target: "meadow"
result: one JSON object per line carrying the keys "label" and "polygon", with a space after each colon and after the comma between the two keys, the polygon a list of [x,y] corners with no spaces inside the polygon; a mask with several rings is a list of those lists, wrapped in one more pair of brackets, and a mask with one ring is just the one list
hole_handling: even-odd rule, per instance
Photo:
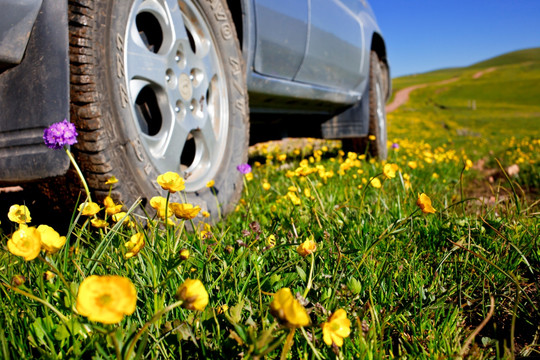
{"label": "meadow", "polygon": [[[340,142],[307,139],[258,144],[250,149],[250,164],[239,167],[245,178],[243,196],[234,212],[214,223],[202,209],[169,201],[169,192],[182,192],[182,179],[166,173],[158,181],[164,189],[152,202],[153,209],[142,218],[137,204],[117,204],[111,199],[98,203],[84,203],[73,211],[70,229],[62,235],[31,222],[34,209],[17,204],[10,214],[11,230],[3,233],[0,254],[0,350],[2,358],[189,359],[205,358],[284,359],[376,359],[399,358],[430,359],[452,358],[497,359],[540,355],[540,257],[539,146],[538,125],[540,108],[532,99],[539,91],[538,85],[521,97],[511,89],[522,88],[509,80],[524,71],[523,62],[497,62],[497,69],[475,80],[471,76],[483,67],[451,70],[460,79],[450,84],[429,86],[413,92],[410,102],[389,115],[389,156],[385,163],[343,150]],[[412,82],[431,83],[433,74],[395,80],[396,89]],[[524,83],[540,74],[538,63],[528,63]],[[477,105],[474,111],[467,103],[474,97]],[[508,97],[499,95],[508,88]]]}

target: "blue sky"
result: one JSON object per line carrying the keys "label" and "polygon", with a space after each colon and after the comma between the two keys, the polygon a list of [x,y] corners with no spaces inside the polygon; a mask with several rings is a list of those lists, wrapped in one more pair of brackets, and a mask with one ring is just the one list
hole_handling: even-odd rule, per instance
{"label": "blue sky", "polygon": [[540,46],[540,0],[370,0],[370,4],[374,11],[385,38],[392,73],[392,77],[424,72],[447,67],[466,66],[510,51]]}

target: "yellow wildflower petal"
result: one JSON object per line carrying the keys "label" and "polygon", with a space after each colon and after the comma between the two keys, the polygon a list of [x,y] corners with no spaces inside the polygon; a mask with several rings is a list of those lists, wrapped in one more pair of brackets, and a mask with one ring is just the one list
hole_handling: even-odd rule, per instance
{"label": "yellow wildflower petal", "polygon": [[311,321],[305,309],[293,296],[289,288],[282,288],[275,293],[273,300],[270,305],[271,314],[283,321],[288,325],[292,327],[303,327],[309,325]]}
{"label": "yellow wildflower petal", "polygon": [[9,251],[14,255],[23,257],[27,261],[35,259],[39,254],[41,250],[41,235],[35,227],[29,227],[23,224],[22,223],[18,230],[13,233],[12,237],[8,240],[7,245]]}
{"label": "yellow wildflower petal", "polygon": [[185,184],[184,180],[178,173],[172,172],[167,172],[162,174],[157,177],[157,182],[163,189],[173,193],[184,190],[185,188]]}
{"label": "yellow wildflower petal", "polygon": [[420,194],[419,194],[417,201],[417,204],[424,213],[434,213],[437,211],[432,207],[431,203],[431,199],[424,193]]}
{"label": "yellow wildflower petal", "polygon": [[201,210],[200,206],[195,206],[195,207],[191,204],[185,204],[171,203],[170,205],[172,210],[174,214],[177,218],[187,220],[195,218]]}
{"label": "yellow wildflower petal", "polygon": [[140,250],[144,247],[145,243],[145,238],[143,233],[139,232],[131,236],[130,240],[124,244],[127,250],[128,250],[124,256],[127,260],[128,259],[138,254]]}
{"label": "yellow wildflower petal", "polygon": [[327,322],[323,323],[322,327],[323,333],[323,339],[326,344],[330,346],[334,344],[340,348],[343,344],[343,339],[349,336],[351,331],[350,328],[350,321],[347,317],[345,310],[339,309],[335,312],[334,312]]}
{"label": "yellow wildflower petal", "polygon": [[305,257],[310,254],[316,251],[317,245],[315,241],[314,241],[312,236],[305,241],[297,247],[297,251],[300,256]]}
{"label": "yellow wildflower petal", "polygon": [[87,202],[81,204],[78,209],[84,216],[93,216],[99,212],[100,208],[98,204],[94,202]]}
{"label": "yellow wildflower petal", "polygon": [[194,310],[203,311],[207,305],[209,301],[209,296],[203,284],[200,280],[196,279],[186,279],[184,283],[180,286],[176,294],[177,299],[184,301],[182,307],[190,310]]}
{"label": "yellow wildflower petal", "polygon": [[12,205],[9,210],[8,215],[9,220],[16,223],[21,224],[23,224],[31,222],[31,218],[29,210],[25,205]]}
{"label": "yellow wildflower petal", "polygon": [[41,225],[36,229],[40,234],[40,239],[42,248],[48,252],[53,254],[60,250],[64,245],[66,241],[66,236],[61,236],[51,227],[47,225]]}
{"label": "yellow wildflower petal", "polygon": [[103,276],[93,275],[88,277],[80,284],[77,296],[76,304],[76,308],[79,313],[92,321],[100,322],[106,324],[114,324],[119,322],[123,319],[124,315],[130,315],[135,311],[137,298],[136,289],[131,280],[125,277],[115,275]]}

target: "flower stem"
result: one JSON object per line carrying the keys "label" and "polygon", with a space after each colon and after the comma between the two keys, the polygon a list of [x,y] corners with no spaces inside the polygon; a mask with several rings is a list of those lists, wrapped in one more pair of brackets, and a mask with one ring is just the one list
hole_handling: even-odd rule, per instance
{"label": "flower stem", "polygon": [[245,175],[243,175],[243,181],[246,194],[246,196],[249,196],[249,193],[247,181]]}
{"label": "flower stem", "polygon": [[280,360],[285,360],[289,351],[290,351],[291,347],[292,347],[294,334],[296,328],[292,327],[294,328],[291,328],[289,333],[286,339],[280,358]]}
{"label": "flower stem", "polygon": [[87,196],[87,200],[90,202],[92,201],[91,198],[90,192],[86,181],[83,174],[76,161],[69,149],[66,147],[64,148],[72,164],[77,172],[78,175],[84,187]]}
{"label": "flower stem", "polygon": [[308,281],[303,297],[306,298],[308,293],[312,286],[313,273],[314,267],[314,254],[313,252],[309,255],[311,255],[311,266]]}

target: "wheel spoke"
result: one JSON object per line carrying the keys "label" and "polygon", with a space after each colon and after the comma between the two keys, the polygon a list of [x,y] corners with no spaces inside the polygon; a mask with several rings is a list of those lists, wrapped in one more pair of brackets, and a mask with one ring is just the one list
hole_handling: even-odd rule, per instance
{"label": "wheel spoke", "polygon": [[158,164],[158,168],[169,169],[175,169],[179,170],[180,158],[185,144],[189,134],[189,131],[183,126],[175,122],[171,130],[163,132],[155,136],[144,136],[143,138],[154,159]]}
{"label": "wheel spoke", "polygon": [[208,162],[209,161],[212,162],[215,156],[216,146],[218,145],[218,141],[212,121],[212,119],[207,116],[205,120],[201,125],[200,129],[200,137],[202,141],[204,148],[204,152]]}
{"label": "wheel spoke", "polygon": [[161,23],[168,23],[168,16],[163,4],[159,1],[155,0],[144,0],[137,9],[137,13],[148,12],[159,18]]}
{"label": "wheel spoke", "polygon": [[151,52],[140,42],[130,37],[127,50],[127,76],[129,80],[138,79],[143,79],[165,88],[166,83],[165,70],[167,67],[167,60],[164,56]]}
{"label": "wheel spoke", "polygon": [[172,27],[171,35],[174,42],[182,41],[184,43],[189,44],[188,36],[184,24],[184,20],[177,0],[165,0],[165,6],[167,6],[169,10],[170,15],[172,24],[171,29]]}

